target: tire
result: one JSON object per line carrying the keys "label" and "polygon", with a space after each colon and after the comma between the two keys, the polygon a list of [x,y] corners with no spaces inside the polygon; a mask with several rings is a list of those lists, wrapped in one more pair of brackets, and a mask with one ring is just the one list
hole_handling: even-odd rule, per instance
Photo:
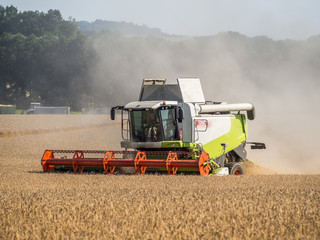
{"label": "tire", "polygon": [[242,167],[239,163],[229,163],[225,165],[227,166],[225,167],[228,167],[229,173],[229,175],[243,175],[244,173],[244,171]]}

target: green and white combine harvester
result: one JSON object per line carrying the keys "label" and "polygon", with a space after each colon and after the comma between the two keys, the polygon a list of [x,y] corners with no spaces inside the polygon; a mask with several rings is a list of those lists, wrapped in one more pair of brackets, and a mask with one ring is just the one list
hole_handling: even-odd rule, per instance
{"label": "green and white combine harvester", "polygon": [[199,78],[177,78],[177,84],[166,84],[166,79],[144,79],[142,85],[139,101],[131,102],[124,106],[116,106],[111,109],[111,119],[115,120],[116,110],[121,111],[121,131],[123,140],[120,144],[124,151],[70,150],[46,150],[41,161],[44,171],[49,173],[55,169],[72,168],[74,172],[81,172],[86,168],[99,167],[109,174],[114,173],[116,169],[122,169],[128,167],[135,170],[139,175],[149,171],[167,171],[170,175],[178,172],[197,172],[204,176],[209,174],[226,175],[240,175],[244,174],[241,163],[246,161],[247,153],[245,149],[246,145],[250,144],[252,149],[266,149],[265,143],[247,142],[248,132],[246,116],[241,112],[246,112],[248,120],[253,120],[255,116],[254,106],[249,103],[228,104],[223,102],[214,102],[205,100]]}

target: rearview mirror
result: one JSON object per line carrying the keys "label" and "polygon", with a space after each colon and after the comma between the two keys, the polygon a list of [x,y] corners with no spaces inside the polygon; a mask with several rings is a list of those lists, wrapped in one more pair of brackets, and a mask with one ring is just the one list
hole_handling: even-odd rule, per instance
{"label": "rearview mirror", "polygon": [[177,118],[179,123],[181,123],[183,119],[183,109],[182,108],[178,108],[177,110],[176,108],[176,118]]}
{"label": "rearview mirror", "polygon": [[252,110],[247,111],[247,116],[249,120],[254,120],[255,118],[255,110],[253,107]]}
{"label": "rearview mirror", "polygon": [[111,120],[115,120],[115,109],[116,108],[112,107],[110,113]]}

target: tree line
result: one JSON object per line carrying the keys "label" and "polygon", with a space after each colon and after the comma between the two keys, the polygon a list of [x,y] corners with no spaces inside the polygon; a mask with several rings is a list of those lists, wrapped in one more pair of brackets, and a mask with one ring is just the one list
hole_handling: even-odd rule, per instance
{"label": "tree line", "polygon": [[84,107],[108,107],[137,100],[142,78],[166,78],[172,82],[178,77],[200,77],[206,95],[209,100],[222,101],[256,101],[260,99],[281,99],[289,102],[293,99],[307,102],[311,95],[315,102],[319,96],[313,89],[319,89],[320,61],[320,35],[301,41],[288,40],[276,41],[264,36],[250,38],[235,32],[228,32],[206,37],[189,37],[165,35],[153,30],[149,31],[133,26],[121,24],[119,32],[115,23],[100,21],[93,23],[85,23],[85,28],[73,19],[64,20],[58,10],[50,10],[46,13],[35,11],[19,12],[14,6],[0,7],[0,104],[14,104],[21,109],[26,109],[31,102],[38,102],[48,106],[70,106],[72,110],[77,111]]}
{"label": "tree line", "polygon": [[6,7],[0,6],[0,103],[5,104],[14,104],[19,108],[25,109],[29,106],[30,102],[40,102],[45,105],[71,106],[74,110],[78,110],[82,107],[90,103],[90,90],[87,85],[88,72],[91,62],[94,57],[94,53],[86,37],[79,32],[77,23],[73,19],[64,20],[59,10],[50,10],[46,13],[35,11],[18,12],[17,8],[10,6]]}

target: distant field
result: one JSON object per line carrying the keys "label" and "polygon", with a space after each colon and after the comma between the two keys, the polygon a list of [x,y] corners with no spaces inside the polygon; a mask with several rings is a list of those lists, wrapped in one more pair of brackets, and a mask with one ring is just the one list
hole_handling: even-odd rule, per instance
{"label": "distant field", "polygon": [[14,115],[0,116],[0,239],[58,239],[62,238],[85,239],[199,239],[233,239],[320,239],[320,175],[280,175],[257,166],[245,169],[248,175],[244,176],[210,177],[203,177],[195,175],[179,175],[173,176],[152,174],[140,176],[136,175],[68,174],[55,173],[51,174],[42,173],[40,160],[45,149],[82,149],[95,150],[120,149],[120,124],[109,120],[106,115],[38,116]]}

